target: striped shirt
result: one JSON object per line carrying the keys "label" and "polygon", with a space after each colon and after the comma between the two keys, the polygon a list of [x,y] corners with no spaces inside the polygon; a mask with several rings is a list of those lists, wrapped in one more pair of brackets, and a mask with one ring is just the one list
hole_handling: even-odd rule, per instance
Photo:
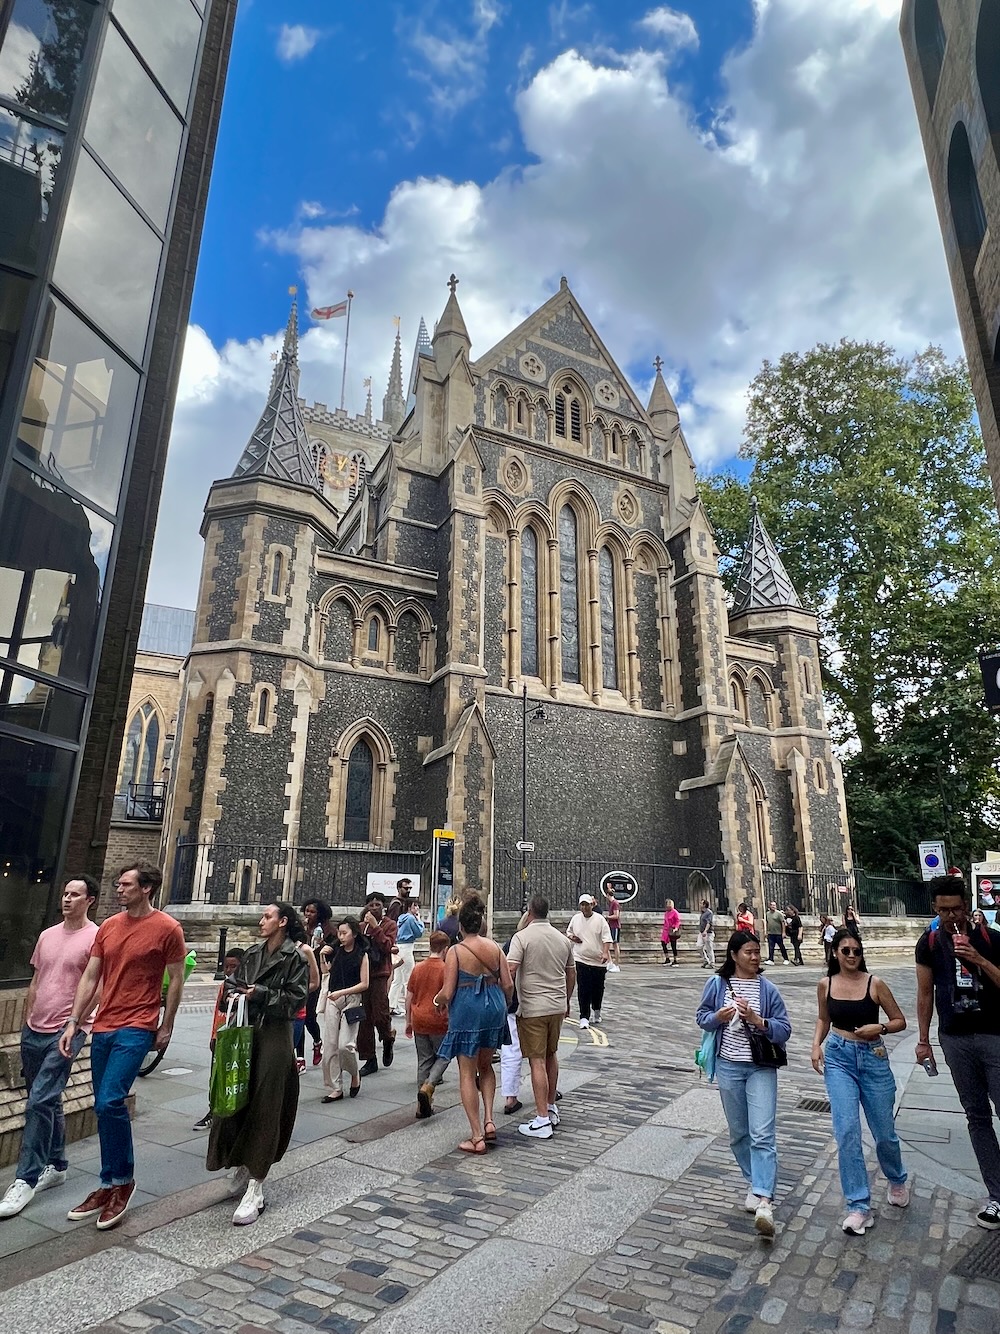
{"label": "striped shirt", "polygon": [[[719,1055],[724,1059],[739,1062],[752,1062],[752,1057],[748,1036],[743,1021],[737,1012],[724,1030]],[[727,991],[723,1002],[723,1006],[733,1003],[730,992],[738,998],[745,1000],[756,1013],[760,1015],[761,999],[761,982],[759,977],[751,979],[740,979],[733,977],[727,981]]]}

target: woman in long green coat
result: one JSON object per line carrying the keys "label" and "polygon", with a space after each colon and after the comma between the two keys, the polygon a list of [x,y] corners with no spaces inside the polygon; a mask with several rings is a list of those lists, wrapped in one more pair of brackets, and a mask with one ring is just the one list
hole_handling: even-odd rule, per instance
{"label": "woman in long green coat", "polygon": [[299,1081],[292,1038],[293,1018],[305,1003],[308,985],[308,967],[296,944],[304,937],[300,919],[292,905],[276,901],[265,909],[259,924],[261,940],[248,949],[234,978],[228,982],[222,1004],[232,995],[246,995],[249,1019],[254,1029],[248,1103],[238,1112],[226,1118],[213,1117],[207,1155],[208,1170],[237,1167],[236,1190],[246,1190],[232,1218],[235,1225],[253,1224],[265,1206],[263,1183],[272,1165],[283,1157],[290,1140],[297,1112]]}

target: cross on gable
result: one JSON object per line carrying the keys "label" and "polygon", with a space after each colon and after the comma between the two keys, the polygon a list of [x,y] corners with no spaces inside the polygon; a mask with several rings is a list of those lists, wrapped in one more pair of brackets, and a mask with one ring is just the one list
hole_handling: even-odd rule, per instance
{"label": "cross on gable", "polygon": [[664,363],[661,357],[658,354],[654,360],[654,366],[657,373],[660,372]]}
{"label": "cross on gable", "polygon": [[459,280],[454,273],[452,273],[447,284],[449,287],[450,292],[454,297]]}

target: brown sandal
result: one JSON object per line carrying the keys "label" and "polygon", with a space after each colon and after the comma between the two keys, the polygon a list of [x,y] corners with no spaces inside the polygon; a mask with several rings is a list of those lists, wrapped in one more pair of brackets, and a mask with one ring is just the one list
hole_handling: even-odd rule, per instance
{"label": "brown sandal", "polygon": [[484,1126],[484,1141],[488,1144],[497,1144],[497,1132],[495,1123],[491,1121],[487,1121]]}
{"label": "brown sandal", "polygon": [[484,1154],[486,1151],[486,1143],[484,1137],[478,1137],[474,1139],[470,1138],[460,1143],[458,1149],[463,1152],[473,1154]]}

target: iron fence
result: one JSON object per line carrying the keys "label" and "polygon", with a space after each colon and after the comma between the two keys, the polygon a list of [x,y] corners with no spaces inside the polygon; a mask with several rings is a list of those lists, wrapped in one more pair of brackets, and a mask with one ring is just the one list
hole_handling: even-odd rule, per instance
{"label": "iron fence", "polygon": [[[542,894],[548,899],[550,908],[559,911],[576,909],[580,893],[590,893],[599,898],[598,887],[603,876],[613,870],[625,871],[635,876],[639,892],[629,905],[632,911],[662,911],[665,898],[672,898],[680,912],[697,912],[703,899],[709,899],[717,911],[727,911],[725,862],[703,867],[632,862],[627,860],[565,859],[529,855],[525,857],[527,896]],[[493,907],[501,911],[520,911],[524,896],[521,875],[522,855],[514,848],[500,848],[496,860]]]}
{"label": "iron fence", "polygon": [[370,873],[387,878],[421,875],[428,854],[422,851],[350,847],[293,847],[271,844],[177,842],[175,849],[170,892],[170,904],[264,904],[280,899],[297,905],[314,896],[336,905],[363,904]]}
{"label": "iron fence", "polygon": [[114,798],[112,818],[157,823],[162,823],[165,805],[167,784],[163,782],[141,784],[130,782],[124,792],[117,793]]}
{"label": "iron fence", "polygon": [[792,903],[800,910],[812,915],[827,914],[839,920],[848,904],[852,905],[861,916],[930,916],[926,886],[919,879],[871,874],[859,866],[849,869],[810,873],[778,868],[765,868],[763,875],[764,896],[766,901],[775,900],[781,907]]}

